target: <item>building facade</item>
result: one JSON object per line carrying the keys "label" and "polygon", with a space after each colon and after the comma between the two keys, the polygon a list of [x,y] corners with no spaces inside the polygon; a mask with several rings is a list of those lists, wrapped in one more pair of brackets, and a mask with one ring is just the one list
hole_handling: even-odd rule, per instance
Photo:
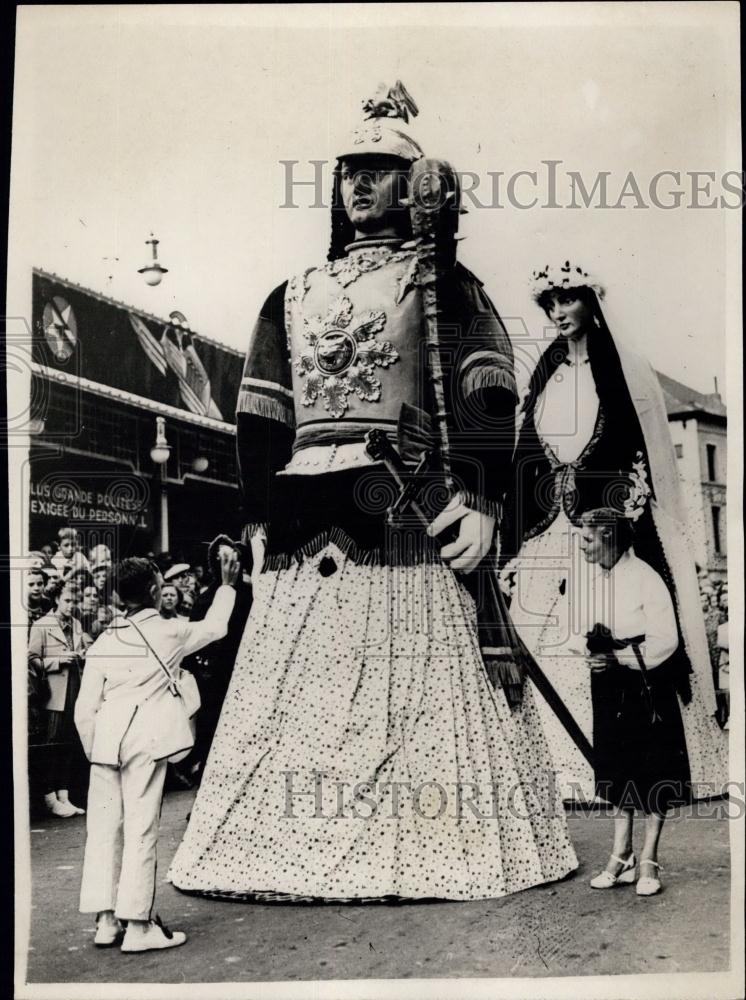
{"label": "building facade", "polygon": [[220,531],[234,535],[241,527],[235,453],[235,406],[242,370],[242,354],[200,336],[178,324],[138,311],[39,269],[32,275],[33,363],[31,406],[33,433],[28,478],[29,543],[33,550],[56,538],[60,526],[77,527],[87,548],[104,542],[117,557],[167,551],[189,562],[204,562],[207,543]]}
{"label": "building facade", "polygon": [[713,581],[725,581],[727,576],[727,410],[718,393],[703,394],[665,375],[658,373],[665,400],[670,429],[686,503],[692,544],[698,568],[709,575]]}

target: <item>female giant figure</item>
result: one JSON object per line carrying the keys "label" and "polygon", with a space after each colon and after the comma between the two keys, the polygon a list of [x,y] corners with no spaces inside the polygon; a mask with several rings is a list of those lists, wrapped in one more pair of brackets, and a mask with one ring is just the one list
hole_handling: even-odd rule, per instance
{"label": "female giant figure", "polygon": [[[580,554],[578,526],[583,512],[600,508],[623,508],[635,524],[635,551],[664,578],[674,601],[678,633],[675,684],[681,704],[694,797],[719,794],[727,773],[725,740],[715,720],[716,704],[694,564],[687,538],[686,516],[662,394],[654,370],[643,358],[626,350],[612,335],[601,307],[604,290],[585,270],[568,262],[533,273],[533,297],[556,329],[556,335],[537,362],[523,405],[503,533],[502,560],[506,577],[512,577],[511,617],[524,641],[591,742],[593,733],[590,678],[583,657],[578,655],[578,609],[585,598],[587,572]],[[564,798],[593,798],[593,771],[538,693],[539,709]]]}

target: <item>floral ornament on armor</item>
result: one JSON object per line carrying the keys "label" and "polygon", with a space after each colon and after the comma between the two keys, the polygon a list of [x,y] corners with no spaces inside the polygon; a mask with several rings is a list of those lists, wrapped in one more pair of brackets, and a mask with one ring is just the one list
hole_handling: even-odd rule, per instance
{"label": "floral ornament on armor", "polygon": [[580,267],[567,260],[561,265],[547,265],[542,269],[533,271],[530,280],[531,297],[538,302],[542,295],[548,292],[566,290],[582,287],[587,287],[593,289],[599,299],[603,299],[605,292],[604,288],[594,276]]}
{"label": "floral ornament on armor", "polygon": [[388,246],[366,248],[329,262],[323,268],[326,273],[335,279],[343,288],[356,281],[362,274],[370,273],[390,263],[397,263],[410,257],[411,253],[407,251],[394,251]]}
{"label": "floral ornament on armor", "polygon": [[398,360],[399,354],[389,341],[378,342],[373,338],[386,327],[386,314],[381,310],[369,310],[354,316],[352,301],[343,295],[332,303],[325,317],[317,316],[304,320],[304,336],[311,350],[300,355],[295,362],[296,372],[305,379],[301,401],[303,405],[310,406],[321,396],[324,407],[334,418],[342,418],[349,405],[348,396],[354,392],[362,401],[373,402],[380,400],[382,388],[380,380],[374,374],[375,367],[387,368]]}

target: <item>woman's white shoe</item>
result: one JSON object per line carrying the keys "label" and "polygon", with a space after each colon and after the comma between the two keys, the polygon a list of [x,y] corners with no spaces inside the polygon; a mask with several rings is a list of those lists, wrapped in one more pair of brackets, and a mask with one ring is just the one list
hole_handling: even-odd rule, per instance
{"label": "woman's white shoe", "polygon": [[47,806],[48,809],[53,815],[64,818],[70,818],[78,814],[76,808],[69,802],[63,802],[56,799],[52,804]]}
{"label": "woman's white shoe", "polygon": [[591,887],[597,889],[608,889],[621,884],[632,884],[635,880],[635,868],[636,862],[634,852],[625,860],[614,855],[611,856],[611,860],[622,865],[621,871],[616,875],[607,870],[602,871],[599,875],[595,876],[590,882]]}
{"label": "woman's white shoe", "polygon": [[[637,881],[636,890],[637,895],[644,896],[648,896],[656,894],[660,892],[662,887],[660,880],[657,876],[641,875]],[[647,859],[640,862],[640,865],[650,865],[660,872],[661,868],[657,862]]]}

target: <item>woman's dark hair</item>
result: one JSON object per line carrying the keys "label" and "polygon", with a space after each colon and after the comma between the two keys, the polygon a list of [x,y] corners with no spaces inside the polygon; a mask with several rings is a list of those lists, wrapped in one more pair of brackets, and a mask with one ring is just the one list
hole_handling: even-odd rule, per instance
{"label": "woman's dark hair", "polygon": [[608,529],[612,533],[615,545],[620,552],[625,552],[632,546],[634,539],[634,533],[633,522],[620,512],[612,508],[598,508],[584,512],[581,516],[581,523],[589,527]]}
{"label": "woman's dark hair", "polygon": [[543,290],[537,299],[537,303],[548,317],[553,303],[556,299],[562,302],[580,300],[593,310],[598,304],[596,292],[588,286],[581,285],[568,288],[551,288]]}
{"label": "woman's dark hair", "polygon": [[119,597],[126,604],[137,604],[148,605],[151,601],[150,589],[157,580],[158,568],[148,559],[137,557],[132,557],[120,561],[116,566],[114,572],[114,586]]}

